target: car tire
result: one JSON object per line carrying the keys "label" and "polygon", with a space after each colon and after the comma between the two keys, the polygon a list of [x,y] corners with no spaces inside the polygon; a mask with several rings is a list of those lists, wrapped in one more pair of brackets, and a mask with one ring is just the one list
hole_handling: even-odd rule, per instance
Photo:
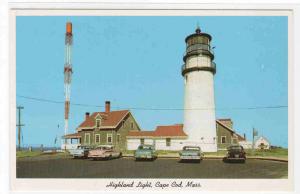
{"label": "car tire", "polygon": [[119,157],[120,159],[122,156],[122,152],[120,152]]}

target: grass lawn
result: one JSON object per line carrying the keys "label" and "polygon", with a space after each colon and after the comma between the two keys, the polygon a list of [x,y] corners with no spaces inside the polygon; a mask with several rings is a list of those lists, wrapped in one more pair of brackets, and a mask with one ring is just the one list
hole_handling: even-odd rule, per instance
{"label": "grass lawn", "polygon": [[55,153],[56,152],[52,153],[44,153],[40,151],[17,151],[16,153],[16,157],[19,158],[30,157],[45,156],[65,156],[70,154],[67,153],[63,153],[59,152]]}
{"label": "grass lawn", "polygon": [[255,150],[252,154],[252,150],[246,150],[247,155],[250,156],[268,157],[275,157],[279,158],[288,159],[288,149],[280,148],[275,148],[277,149],[263,150]]}
{"label": "grass lawn", "polygon": [[28,157],[32,157],[41,155],[43,153],[40,151],[30,151],[32,152],[28,151],[18,151],[16,152],[16,156],[17,158]]}
{"label": "grass lawn", "polygon": [[[280,148],[276,148],[278,149],[262,150],[254,150],[253,153],[251,149],[246,149],[246,156],[250,156],[265,157],[274,157],[279,158],[288,159],[288,149]],[[216,153],[205,153],[205,156],[225,156],[227,152],[226,150],[218,150],[218,152]]]}

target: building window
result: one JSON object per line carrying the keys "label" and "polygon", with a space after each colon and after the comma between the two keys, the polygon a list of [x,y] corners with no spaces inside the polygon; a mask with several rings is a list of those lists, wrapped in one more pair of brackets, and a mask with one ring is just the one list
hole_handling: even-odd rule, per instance
{"label": "building window", "polygon": [[125,128],[125,120],[123,120],[122,123],[122,127]]}
{"label": "building window", "polygon": [[226,136],[221,136],[221,144],[225,144],[226,142]]}
{"label": "building window", "polygon": [[89,133],[85,133],[85,139],[84,140],[85,144],[90,144],[90,134]]}
{"label": "building window", "polygon": [[95,134],[95,143],[100,143],[100,134]]}
{"label": "building window", "polygon": [[144,145],[144,138],[141,138],[140,140],[140,144],[143,145]]}
{"label": "building window", "polygon": [[100,128],[101,122],[100,118],[99,120],[98,118],[96,121],[96,128]]}
{"label": "building window", "polygon": [[107,143],[112,143],[112,134],[107,134]]}
{"label": "building window", "polygon": [[232,144],[237,144],[237,138],[232,138]]}
{"label": "building window", "polygon": [[131,129],[133,129],[134,125],[132,121],[131,124]]}
{"label": "building window", "polygon": [[117,141],[119,144],[120,140],[120,134],[117,134]]}
{"label": "building window", "polygon": [[171,146],[171,138],[166,138],[166,146]]}

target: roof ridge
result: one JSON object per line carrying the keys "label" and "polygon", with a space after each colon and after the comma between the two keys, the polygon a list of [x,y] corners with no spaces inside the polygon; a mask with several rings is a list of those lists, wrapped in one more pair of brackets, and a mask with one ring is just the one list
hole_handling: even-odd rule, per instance
{"label": "roof ridge", "polygon": [[162,127],[175,126],[179,126],[184,124],[172,124],[170,125],[157,125],[157,127]]}
{"label": "roof ridge", "polygon": [[[121,112],[126,111],[130,112],[130,110],[129,109],[126,109],[122,110],[114,110],[107,113],[116,112]],[[91,114],[98,113],[106,113],[108,112],[102,111],[100,112],[98,111],[94,112]]]}

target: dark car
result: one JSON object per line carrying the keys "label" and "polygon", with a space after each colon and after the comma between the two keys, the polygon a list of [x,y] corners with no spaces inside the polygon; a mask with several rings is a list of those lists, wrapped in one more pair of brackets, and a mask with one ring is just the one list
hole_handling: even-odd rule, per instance
{"label": "dark car", "polygon": [[238,145],[232,145],[227,148],[227,154],[223,159],[224,162],[235,161],[245,163],[246,159],[246,154],[242,146]]}

